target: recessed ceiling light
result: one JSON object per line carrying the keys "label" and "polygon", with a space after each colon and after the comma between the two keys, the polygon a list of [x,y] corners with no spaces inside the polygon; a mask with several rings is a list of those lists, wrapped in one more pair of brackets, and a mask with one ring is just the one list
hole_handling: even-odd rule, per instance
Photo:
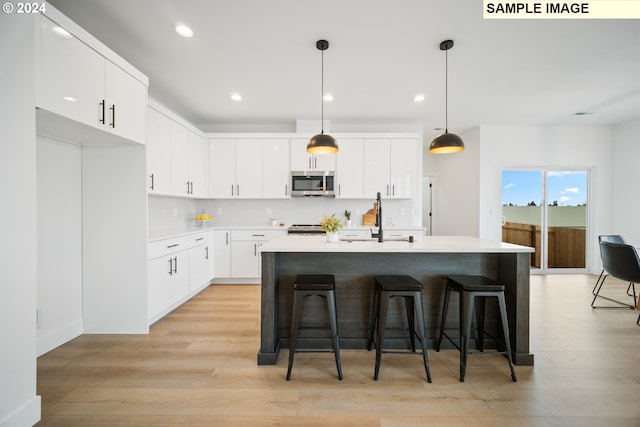
{"label": "recessed ceiling light", "polygon": [[414,99],[415,102],[423,102],[425,100],[425,96],[423,94],[419,94],[415,96]]}
{"label": "recessed ceiling light", "polygon": [[68,96],[66,96],[62,98],[65,99],[63,100],[70,102],[77,102],[76,98]]}
{"label": "recessed ceiling light", "polygon": [[242,96],[240,94],[236,93],[232,93],[231,95],[231,99],[235,101],[240,101],[242,100]]}
{"label": "recessed ceiling light", "polygon": [[332,101],[334,98],[332,94],[326,94],[323,96],[323,100],[326,101]]}
{"label": "recessed ceiling light", "polygon": [[189,38],[193,36],[193,32],[189,27],[185,25],[180,24],[175,27],[176,32],[180,35],[184,37]]}
{"label": "recessed ceiling light", "polygon": [[61,27],[57,26],[51,28],[51,30],[56,34],[63,37],[69,38],[73,37],[72,36],[68,31]]}

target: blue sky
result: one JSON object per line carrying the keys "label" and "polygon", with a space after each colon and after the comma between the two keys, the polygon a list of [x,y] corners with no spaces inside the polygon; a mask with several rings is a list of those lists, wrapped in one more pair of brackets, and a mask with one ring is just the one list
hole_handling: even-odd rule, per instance
{"label": "blue sky", "polygon": [[[542,171],[503,171],[502,176],[502,203],[525,206],[533,200],[539,207],[542,197]],[[578,206],[587,202],[587,171],[548,171],[548,197],[547,204],[557,200],[559,206]]]}

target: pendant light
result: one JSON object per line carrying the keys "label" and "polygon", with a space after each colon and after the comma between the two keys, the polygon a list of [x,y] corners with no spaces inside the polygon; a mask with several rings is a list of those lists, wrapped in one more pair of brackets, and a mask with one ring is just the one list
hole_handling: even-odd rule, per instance
{"label": "pendant light", "polygon": [[330,154],[338,152],[338,147],[335,139],[330,134],[325,134],[323,129],[324,123],[323,109],[324,105],[324,64],[323,59],[324,51],[328,49],[329,45],[328,41],[324,40],[318,40],[316,43],[316,48],[322,52],[321,93],[322,108],[321,111],[321,132],[311,138],[306,148],[307,152],[314,154]]}
{"label": "pendant light", "polygon": [[428,152],[438,154],[459,152],[465,149],[464,144],[461,138],[457,135],[452,133],[448,133],[448,50],[452,48],[455,43],[451,40],[446,40],[440,43],[440,50],[444,50],[446,58],[445,73],[445,132],[436,137],[431,143]]}

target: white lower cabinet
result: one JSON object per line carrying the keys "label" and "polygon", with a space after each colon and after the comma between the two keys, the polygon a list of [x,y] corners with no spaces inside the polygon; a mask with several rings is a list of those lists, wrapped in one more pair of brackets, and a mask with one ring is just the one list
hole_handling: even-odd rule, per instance
{"label": "white lower cabinet", "polygon": [[216,230],[215,239],[215,262],[214,277],[217,279],[256,279],[261,277],[261,261],[260,246],[264,243],[280,235],[284,235],[288,232],[283,229],[253,229],[249,230]]}
{"label": "white lower cabinet", "polygon": [[214,276],[216,278],[226,278],[231,277],[231,261],[230,230],[214,230]]}
{"label": "white lower cabinet", "polygon": [[149,323],[153,323],[194,295],[207,285],[213,277],[213,255],[211,250],[213,237],[213,232],[209,231],[190,235],[156,241],[148,244],[148,315]]}

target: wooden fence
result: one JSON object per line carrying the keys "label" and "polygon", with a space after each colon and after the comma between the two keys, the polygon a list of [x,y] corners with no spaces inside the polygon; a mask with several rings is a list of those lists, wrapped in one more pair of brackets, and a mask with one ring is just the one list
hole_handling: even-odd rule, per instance
{"label": "wooden fence", "polygon": [[[585,268],[586,243],[586,232],[585,228],[579,227],[549,227],[548,232],[548,268]],[[502,226],[502,241],[536,248],[535,252],[531,254],[531,267],[541,268],[541,227],[537,225],[507,222]]]}

